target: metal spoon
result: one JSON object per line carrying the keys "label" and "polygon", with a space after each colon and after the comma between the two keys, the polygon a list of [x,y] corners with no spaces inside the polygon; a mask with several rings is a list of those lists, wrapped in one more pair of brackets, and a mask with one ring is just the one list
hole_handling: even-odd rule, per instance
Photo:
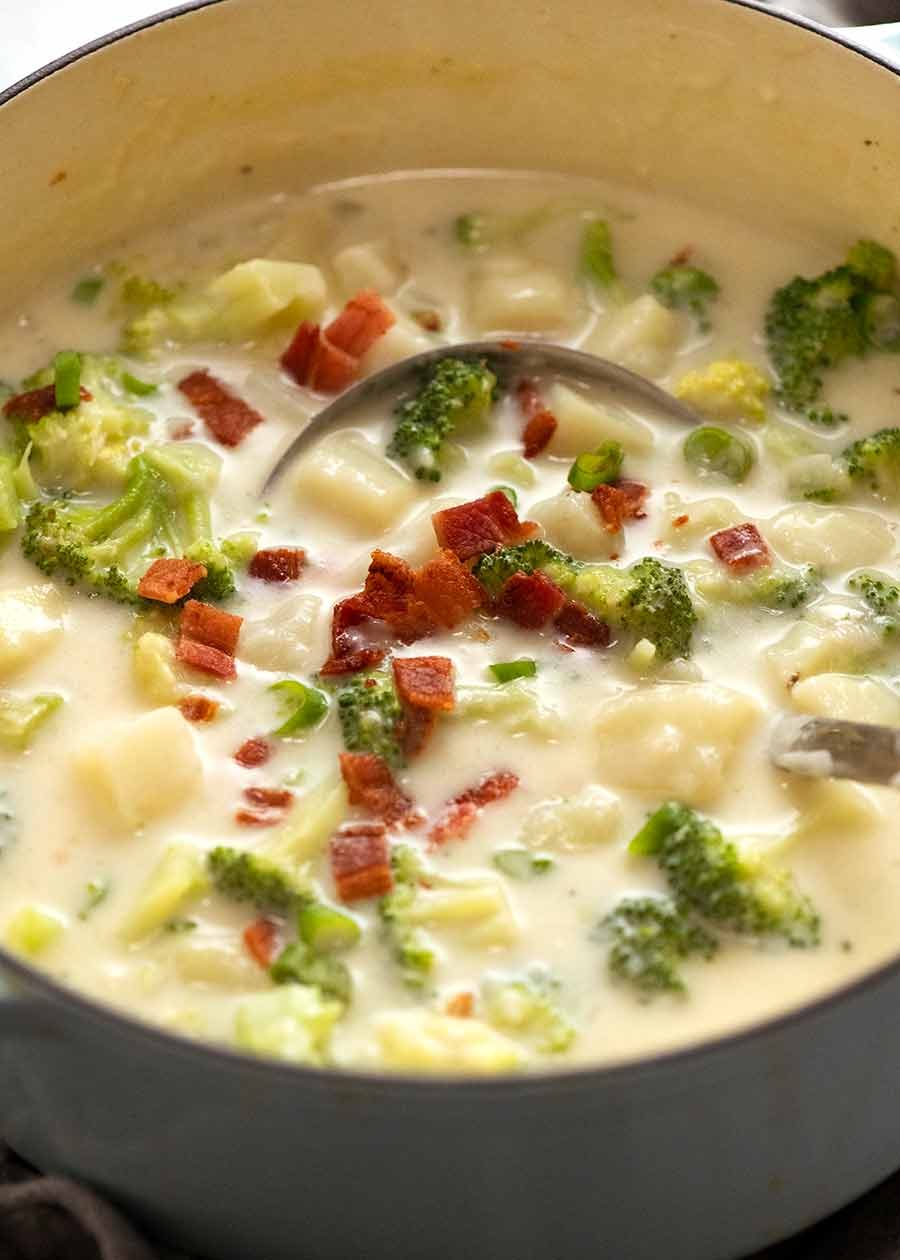
{"label": "metal spoon", "polygon": [[449,357],[466,359],[479,358],[486,360],[491,368],[506,376],[550,372],[606,385],[684,424],[695,425],[701,422],[692,410],[646,379],[612,362],[578,350],[543,342],[501,343],[492,340],[443,346],[402,360],[366,378],[344,392],[313,416],[280,456],[262,486],[261,495],[266,495],[288,467],[299,455],[357,408],[373,402],[386,393],[402,393],[405,388],[415,383],[422,371]]}
{"label": "metal spoon", "polygon": [[770,758],[776,767],[810,778],[835,778],[900,787],[900,728],[844,720],[797,716],[783,717],[773,731],[770,740]]}

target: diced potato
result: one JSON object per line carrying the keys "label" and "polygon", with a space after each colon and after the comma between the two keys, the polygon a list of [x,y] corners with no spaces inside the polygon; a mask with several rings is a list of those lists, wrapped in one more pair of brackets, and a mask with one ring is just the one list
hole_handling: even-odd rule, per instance
{"label": "diced potato", "polygon": [[348,298],[361,290],[373,289],[383,296],[392,294],[399,286],[404,276],[403,268],[385,242],[371,241],[348,246],[338,252],[331,261],[344,295]]}
{"label": "diced potato", "polygon": [[565,328],[571,324],[574,305],[573,294],[556,271],[520,257],[501,257],[484,260],[474,268],[470,287],[470,312],[474,324],[483,331],[537,332]]}
{"label": "diced potato", "polygon": [[490,875],[484,877],[461,880],[442,879],[434,882],[431,887],[419,889],[415,899],[406,913],[410,925],[457,929],[465,933],[465,939],[471,945],[481,947],[510,945],[519,937],[519,930],[506,889],[500,879]]}
{"label": "diced potato", "polygon": [[332,1030],[343,1009],[340,1003],[323,998],[318,988],[300,984],[287,984],[269,992],[253,995],[241,1003],[235,1014],[235,1042],[239,1047],[257,1055],[276,1058],[295,1063],[320,1064],[324,1062]]}
{"label": "diced potato", "polygon": [[528,460],[517,450],[498,451],[487,460],[487,473],[499,480],[512,483],[522,488],[529,488],[537,482],[537,475],[532,463]]}
{"label": "diced potato", "polygon": [[621,827],[622,813],[620,801],[616,795],[599,786],[588,786],[575,796],[567,798],[556,797],[540,802],[529,811],[525,818],[520,836],[521,841],[533,849],[577,850],[608,842],[617,835]]}
{"label": "diced potato", "polygon": [[185,938],[180,938],[173,952],[175,967],[181,979],[189,983],[198,983],[235,991],[269,987],[270,981],[267,972],[258,965],[237,942],[239,938],[227,940],[194,939],[194,934],[190,934]]}
{"label": "diced potato", "polygon": [[215,310],[210,331],[215,335],[231,338],[249,336],[275,323],[289,328],[304,319],[316,319],[324,308],[327,296],[325,281],[319,268],[310,264],[266,259],[255,259],[238,264],[211,282],[207,289]]}
{"label": "diced potato", "polygon": [[395,324],[383,335],[376,340],[360,361],[360,375],[366,376],[381,370],[397,362],[428,350],[435,348],[435,341],[427,336],[415,322],[395,312],[397,319]]}
{"label": "diced potato", "polygon": [[19,671],[49,651],[58,641],[63,629],[63,598],[51,584],[44,584],[3,592],[0,596],[0,677],[5,678]]}
{"label": "diced potato", "polygon": [[546,449],[551,455],[573,459],[580,454],[594,449],[606,439],[620,442],[628,454],[640,455],[648,453],[654,445],[654,436],[650,427],[642,422],[621,412],[599,406],[567,386],[557,383],[549,391],[549,407],[559,423]]}
{"label": "diced potato", "polygon": [[558,711],[544,706],[535,690],[527,681],[521,679],[502,685],[473,685],[457,687],[457,704],[448,717],[471,721],[484,720],[491,721],[510,734],[531,734],[552,740],[562,732],[562,718]]}
{"label": "diced potato", "polygon": [[787,463],[786,472],[786,488],[791,495],[801,497],[818,496],[823,499],[839,497],[846,493],[849,488],[849,476],[834,458],[826,452],[817,452],[798,456]]}
{"label": "diced potato", "polygon": [[891,553],[893,546],[893,534],[887,521],[874,513],[858,509],[833,507],[807,503],[786,509],[775,516],[762,531],[772,545],[785,559],[798,564],[812,564],[827,575],[865,565],[875,564]]}
{"label": "diced potato", "polygon": [[793,625],[782,638],[764,652],[771,671],[781,684],[791,686],[803,679],[817,674],[858,671],[884,648],[884,641],[881,629],[877,623],[849,601],[831,599],[816,605],[804,618]]}
{"label": "diced potato", "polygon": [[600,514],[590,495],[566,489],[554,496],[540,502],[529,509],[528,516],[543,526],[548,541],[579,560],[604,560],[623,551],[623,531],[612,533],[605,528]]}
{"label": "diced potato", "polygon": [[883,681],[872,678],[836,673],[821,673],[798,682],[792,689],[790,695],[792,705],[802,713],[836,719],[900,726],[900,695]]}
{"label": "diced potato", "polygon": [[400,520],[414,506],[418,493],[416,482],[389,463],[379,448],[362,434],[352,430],[342,430],[324,438],[296,469],[293,488],[300,508],[305,508],[310,504],[331,517],[337,525],[356,535],[381,533]]}
{"label": "diced potato", "polygon": [[713,497],[687,502],[674,493],[667,493],[664,498],[662,538],[673,548],[693,548],[704,542],[712,534],[748,519],[733,502],[723,497]]}
{"label": "diced potato", "polygon": [[174,707],[164,707],[150,712],[134,720],[110,727],[76,751],[73,762],[76,772],[95,800],[117,823],[133,828],[180,806],[201,783],[202,767],[190,725]]}
{"label": "diced potato", "polygon": [[715,797],[723,787],[725,775],[736,753],[759,719],[759,705],[742,692],[707,683],[668,683],[633,691],[607,703],[594,728],[599,740],[601,774],[614,784],[648,793],[657,798],[671,796],[686,803],[700,805]]}
{"label": "diced potato", "polygon": [[[401,557],[414,567],[419,567],[437,554],[438,549],[432,519],[436,512],[460,505],[466,501],[462,496],[442,495],[428,501],[421,510],[399,526],[396,532],[385,545],[387,550]],[[363,574],[367,571],[372,553],[367,549],[364,556]]]}
{"label": "diced potato", "polygon": [[205,891],[208,886],[205,863],[202,853],[193,847],[183,843],[175,843],[168,847],[144,884],[131,911],[122,925],[122,937],[131,943],[141,940],[162,927]]}
{"label": "diced potato", "polygon": [[66,922],[63,916],[39,906],[25,906],[15,912],[8,922],[4,934],[4,942],[9,949],[31,959],[41,955],[55,943],[66,928]]}
{"label": "diced potato", "polygon": [[288,671],[303,668],[322,631],[321,612],[322,600],[316,595],[296,593],[282,598],[273,604],[265,616],[253,619],[246,619],[242,625],[238,651],[240,658],[263,669]]}
{"label": "diced potato", "polygon": [[486,1075],[511,1071],[523,1066],[527,1055],[519,1045],[481,1020],[449,1016],[426,1010],[410,1010],[383,1015],[375,1022],[375,1031],[384,1064],[393,1068],[420,1072],[480,1074]]}
{"label": "diced potato", "polygon": [[341,778],[331,775],[304,793],[294,805],[286,821],[265,845],[266,855],[277,861],[304,864],[317,858],[324,850],[330,837],[347,816],[349,809],[346,787]]}
{"label": "diced potato", "polygon": [[651,295],[643,295],[602,320],[583,347],[590,352],[612,360],[641,375],[653,378],[664,375],[669,369],[677,346],[683,335],[684,321],[677,313],[664,306]]}
{"label": "diced potato", "polygon": [[165,635],[154,632],[146,632],[139,637],[134,645],[132,662],[134,679],[138,689],[147,699],[158,705],[175,705],[187,689],[176,676],[174,643]]}
{"label": "diced potato", "polygon": [[807,779],[792,775],[788,779],[788,790],[798,812],[796,820],[787,838],[788,844],[807,839],[815,842],[824,837],[837,836],[842,840],[869,831],[885,817],[878,799],[877,791],[846,781]]}

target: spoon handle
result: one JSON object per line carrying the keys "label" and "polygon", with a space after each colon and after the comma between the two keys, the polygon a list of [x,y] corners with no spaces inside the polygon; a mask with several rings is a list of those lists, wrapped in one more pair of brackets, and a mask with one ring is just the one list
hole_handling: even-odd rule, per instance
{"label": "spoon handle", "polygon": [[864,782],[900,787],[900,728],[843,720],[814,717],[789,716],[782,719],[772,733],[770,744],[770,758],[780,768],[807,777],[848,779]]}

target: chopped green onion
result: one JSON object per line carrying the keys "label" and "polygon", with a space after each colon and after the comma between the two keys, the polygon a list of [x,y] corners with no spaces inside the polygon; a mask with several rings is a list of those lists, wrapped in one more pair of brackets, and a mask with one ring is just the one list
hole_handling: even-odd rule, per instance
{"label": "chopped green onion", "polygon": [[318,902],[312,902],[303,906],[299,913],[297,922],[299,936],[312,950],[315,954],[325,954],[347,949],[357,944],[361,935],[361,930],[356,920],[346,912]]}
{"label": "chopped green onion", "polygon": [[604,442],[594,451],[581,454],[575,459],[568,473],[568,484],[577,491],[590,492],[601,484],[607,484],[616,480],[620,473],[624,459],[624,449],[618,441],[609,440]]}
{"label": "chopped green onion", "polygon": [[344,1002],[349,1002],[352,992],[352,980],[348,969],[343,962],[332,956],[314,956],[303,941],[294,941],[287,945],[268,970],[272,980],[279,984],[298,983],[317,986],[325,996],[333,997]]}
{"label": "chopped green onion", "polygon": [[504,684],[519,678],[532,677],[537,674],[537,664],[533,659],[523,658],[515,661],[490,664],[489,670],[494,676],[498,683]]}
{"label": "chopped green onion", "polygon": [[484,214],[472,212],[458,216],[453,222],[453,233],[457,242],[467,248],[480,248],[485,245],[486,229],[486,220]]}
{"label": "chopped green onion", "polygon": [[104,878],[91,879],[86,886],[86,895],[82,908],[78,913],[79,920],[85,921],[94,909],[104,901],[110,892],[110,882]]}
{"label": "chopped green onion", "polygon": [[527,850],[515,848],[497,850],[492,857],[493,864],[504,874],[511,878],[519,880],[528,880],[538,875],[545,874],[552,870],[555,864],[552,858],[545,856],[534,855]]}
{"label": "chopped green onion", "polygon": [[742,482],[755,462],[753,448],[746,440],[715,426],[700,426],[687,436],[683,445],[684,459],[701,475],[718,474],[734,482]]}
{"label": "chopped green onion", "polygon": [[328,710],[328,699],[324,693],[293,679],[285,679],[269,686],[269,690],[278,694],[281,704],[282,710],[288,714],[287,719],[273,733],[276,737],[287,738],[320,722]]}
{"label": "chopped green onion", "polygon": [[518,508],[518,496],[515,489],[507,485],[502,484],[498,484],[489,488],[488,493],[499,491],[507,498],[514,507]]}
{"label": "chopped green onion", "polygon": [[87,275],[78,281],[72,289],[70,296],[73,301],[83,305],[91,305],[95,302],[105,283],[104,277],[97,275]]}
{"label": "chopped green onion", "polygon": [[123,372],[121,379],[122,384],[127,391],[137,396],[146,396],[151,395],[157,392],[158,386],[154,383],[146,382],[134,376],[128,372]]}
{"label": "chopped green onion", "polygon": [[188,918],[174,918],[167,921],[164,926],[164,930],[168,933],[178,935],[188,933],[195,930],[198,926],[196,921]]}
{"label": "chopped green onion", "polygon": [[54,373],[55,403],[57,409],[61,410],[74,407],[80,402],[81,379],[81,357],[76,351],[60,351],[55,356],[53,365]]}
{"label": "chopped green onion", "polygon": [[600,288],[607,289],[616,283],[617,277],[612,248],[612,240],[609,225],[604,219],[594,219],[586,224],[581,237],[579,257],[579,268],[583,275]]}

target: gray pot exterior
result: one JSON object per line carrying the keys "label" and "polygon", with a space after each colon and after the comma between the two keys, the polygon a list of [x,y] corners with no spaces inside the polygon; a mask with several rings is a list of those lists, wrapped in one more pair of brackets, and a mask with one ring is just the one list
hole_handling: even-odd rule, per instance
{"label": "gray pot exterior", "polygon": [[847,995],[742,1038],[630,1068],[550,1079],[442,1084],[297,1071],[166,1038],[70,997],[55,998],[17,973],[16,987],[29,1006],[0,1005],[0,1130],[20,1152],[44,1169],[81,1176],[126,1208],[151,1234],[211,1260],[343,1260],[361,1254],[368,1260],[457,1260],[463,1254],[502,1260],[621,1260],[729,1260],[794,1232],[871,1187],[900,1164],[900,1112],[896,1068],[900,1055],[900,1020],[885,1015],[900,1006],[900,975],[893,969]]}

